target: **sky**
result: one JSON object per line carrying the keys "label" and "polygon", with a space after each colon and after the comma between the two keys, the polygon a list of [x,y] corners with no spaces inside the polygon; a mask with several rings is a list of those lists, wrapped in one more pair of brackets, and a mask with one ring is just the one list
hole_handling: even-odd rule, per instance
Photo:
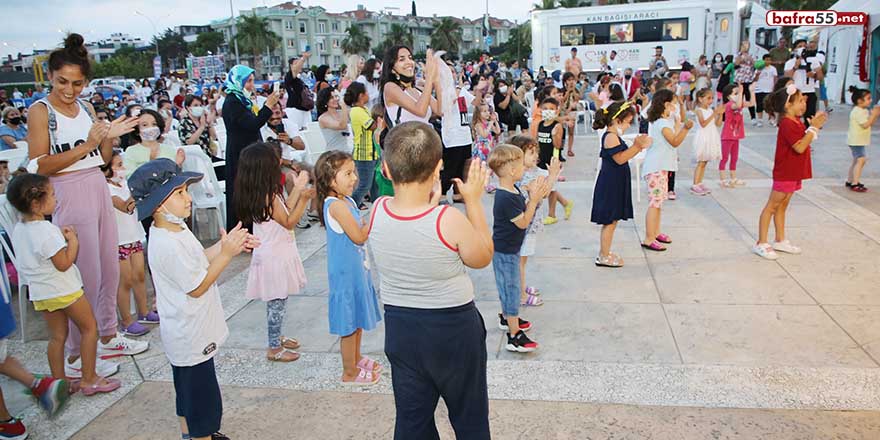
{"label": "sky", "polygon": [[[4,19],[0,31],[0,54],[4,58],[9,54],[30,53],[34,47],[41,49],[50,49],[60,44],[66,32],[73,31],[81,33],[87,42],[108,38],[111,33],[120,32],[150,40],[155,33],[148,19],[135,12],[141,12],[153,21],[160,32],[166,28],[182,24],[197,25],[206,24],[215,19],[229,17],[229,0],[1,0]],[[417,12],[420,16],[441,15],[464,16],[475,19],[486,11],[486,1],[472,0],[416,0]],[[356,9],[358,4],[363,4],[367,9],[376,10],[386,7],[399,7],[401,11],[391,11],[395,14],[408,14],[411,8],[411,0],[302,0],[304,6],[320,5],[330,12],[339,12]],[[490,14],[494,16],[523,22],[527,19],[533,0],[487,0]],[[284,0],[231,0],[237,16],[239,11],[261,6],[274,6]]]}

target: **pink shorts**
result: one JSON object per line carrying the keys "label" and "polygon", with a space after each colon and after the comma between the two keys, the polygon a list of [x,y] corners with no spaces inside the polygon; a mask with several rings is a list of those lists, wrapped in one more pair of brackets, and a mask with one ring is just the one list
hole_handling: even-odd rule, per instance
{"label": "pink shorts", "polygon": [[654,208],[661,208],[663,202],[668,199],[668,171],[659,171],[645,175],[648,189],[649,207]]}
{"label": "pink shorts", "polygon": [[802,180],[788,181],[783,181],[773,180],[772,190],[775,191],[785,193],[793,193],[801,189],[802,189]]}
{"label": "pink shorts", "polygon": [[123,261],[128,260],[133,253],[143,252],[143,246],[142,242],[138,241],[133,243],[118,246],[118,255],[119,261]]}

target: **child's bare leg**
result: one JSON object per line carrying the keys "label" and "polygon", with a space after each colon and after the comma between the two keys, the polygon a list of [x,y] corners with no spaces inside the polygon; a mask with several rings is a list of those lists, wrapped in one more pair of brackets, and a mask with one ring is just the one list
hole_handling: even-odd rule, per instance
{"label": "child's bare leg", "polygon": [[72,320],[79,330],[82,336],[81,343],[82,377],[81,384],[85,387],[95,384],[98,380],[96,372],[96,355],[98,335],[96,322],[88,302],[84,296],[83,296],[63,310],[68,319]]}
{"label": "child's bare leg", "polygon": [[145,281],[145,261],[143,252],[136,252],[131,255],[129,260],[131,264],[131,280],[134,293],[137,311],[139,315],[143,316],[150,312],[147,303],[147,293]]}
{"label": "child's bare leg", "polygon": [[527,263],[528,257],[524,256],[520,256],[520,267],[521,289],[521,303],[525,300],[527,296],[526,289],[527,289],[525,279],[526,279],[525,272],[525,268]]}
{"label": "child's bare leg", "polygon": [[646,235],[644,244],[649,245],[654,242],[659,233],[661,213],[660,208],[648,207],[646,214]]}
{"label": "child's bare leg", "polygon": [[355,332],[347,336],[342,337],[340,343],[340,351],[342,359],[343,370],[342,381],[353,381],[358,376],[359,372],[356,365],[358,361],[356,358],[357,354],[357,330]]}
{"label": "child's bare leg", "polygon": [[[23,367],[19,361],[14,356],[8,356],[4,362],[0,364],[0,373],[30,388],[34,385],[35,379],[34,375]],[[62,361],[63,359],[63,353],[62,355]]]}
{"label": "child's bare leg", "polygon": [[359,329],[355,332],[356,338],[356,343],[355,347],[356,351],[355,355],[356,363],[360,361],[363,357],[361,351],[362,338],[363,334],[363,329]]}
{"label": "child's bare leg", "polygon": [[788,193],[778,207],[773,217],[775,229],[775,239],[777,242],[781,242],[785,240],[785,221],[787,208],[794,193]]}
{"label": "child's bare leg", "polygon": [[68,332],[68,317],[62,309],[54,312],[43,312],[43,316],[46,321],[49,332],[49,340],[47,350],[47,357],[52,377],[62,379],[66,377],[64,370],[64,346]]}
{"label": "child's bare leg", "polygon": [[132,266],[130,260],[119,260],[120,270],[120,279],[117,296],[117,302],[118,312],[121,318],[123,327],[126,328],[133,324],[134,320],[131,314],[131,309],[130,296],[132,285]]}
{"label": "child's bare leg", "polygon": [[559,195],[558,191],[553,190],[550,194],[548,198],[548,216],[554,218],[556,217],[556,206]]}
{"label": "child's bare leg", "polygon": [[608,257],[610,254],[610,250],[613,238],[613,235],[616,228],[617,221],[615,221],[610,224],[602,226],[601,232],[600,247],[600,256],[604,257]]}
{"label": "child's bare leg", "polygon": [[707,161],[700,161],[697,165],[694,174],[693,184],[698,185],[702,182],[707,164]]}
{"label": "child's bare leg", "polygon": [[862,172],[863,168],[866,163],[866,157],[861,157],[856,159],[852,170],[852,178],[851,183],[855,184],[860,183],[860,179]]}
{"label": "child's bare leg", "polygon": [[759,233],[758,244],[768,243],[768,232],[771,219],[776,213],[779,207],[785,199],[786,194],[784,193],[772,190],[768,200],[760,215],[759,222]]}

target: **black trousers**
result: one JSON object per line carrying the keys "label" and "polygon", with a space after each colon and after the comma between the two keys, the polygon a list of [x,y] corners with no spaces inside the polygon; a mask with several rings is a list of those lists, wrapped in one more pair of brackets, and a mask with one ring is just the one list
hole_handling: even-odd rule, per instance
{"label": "black trousers", "polygon": [[[752,83],[742,83],[743,93],[743,101],[746,102],[751,99],[751,92],[749,88]],[[756,116],[756,107],[748,107],[749,112],[751,119],[755,120]]]}
{"label": "black trousers", "polygon": [[817,113],[818,98],[817,93],[813,92],[814,93],[803,93],[807,97],[806,106],[806,110],[803,116],[804,120],[804,124],[809,127],[810,122],[808,121]]}
{"label": "black trousers", "polygon": [[391,364],[396,416],[394,440],[440,440],[434,417],[438,399],[442,396],[448,409],[449,418],[458,440],[481,440],[490,439],[486,369],[487,354],[485,345],[486,331],[482,317],[473,302],[461,306],[443,309],[418,309],[385,305],[385,352]]}
{"label": "black trousers", "polygon": [[443,165],[441,172],[441,189],[444,195],[453,184],[451,179],[458,178],[464,180],[464,164],[472,155],[472,145],[463,146],[444,148],[442,153]]}
{"label": "black trousers", "polygon": [[675,176],[676,172],[674,171],[668,171],[667,175],[668,179],[668,191],[673,192],[674,192],[675,182]]}

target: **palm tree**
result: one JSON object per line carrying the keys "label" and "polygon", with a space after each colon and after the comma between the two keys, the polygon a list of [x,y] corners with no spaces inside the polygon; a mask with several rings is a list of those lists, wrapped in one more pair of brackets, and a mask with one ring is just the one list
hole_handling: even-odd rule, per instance
{"label": "palm tree", "polygon": [[401,44],[412,48],[414,39],[410,29],[403,25],[393,22],[386,37],[386,47]]}
{"label": "palm tree", "polygon": [[539,3],[533,4],[533,8],[537,10],[544,10],[555,9],[557,6],[557,0],[541,0],[541,3]]}
{"label": "palm tree", "polygon": [[251,53],[253,57],[255,70],[260,71],[261,59],[260,53],[265,50],[270,53],[280,45],[281,38],[275,33],[269,29],[268,22],[265,18],[259,17],[255,13],[252,15],[241,15],[239,19],[236,39],[242,51]]}
{"label": "palm tree", "polygon": [[369,52],[371,47],[371,40],[369,36],[362,31],[360,27],[351,26],[346,29],[347,36],[341,41],[341,47],[346,54],[361,54]]}
{"label": "palm tree", "polygon": [[462,31],[460,25],[450,17],[443,17],[439,23],[434,28],[430,40],[431,47],[435,50],[444,50],[456,59],[459,51],[459,45],[462,40]]}

